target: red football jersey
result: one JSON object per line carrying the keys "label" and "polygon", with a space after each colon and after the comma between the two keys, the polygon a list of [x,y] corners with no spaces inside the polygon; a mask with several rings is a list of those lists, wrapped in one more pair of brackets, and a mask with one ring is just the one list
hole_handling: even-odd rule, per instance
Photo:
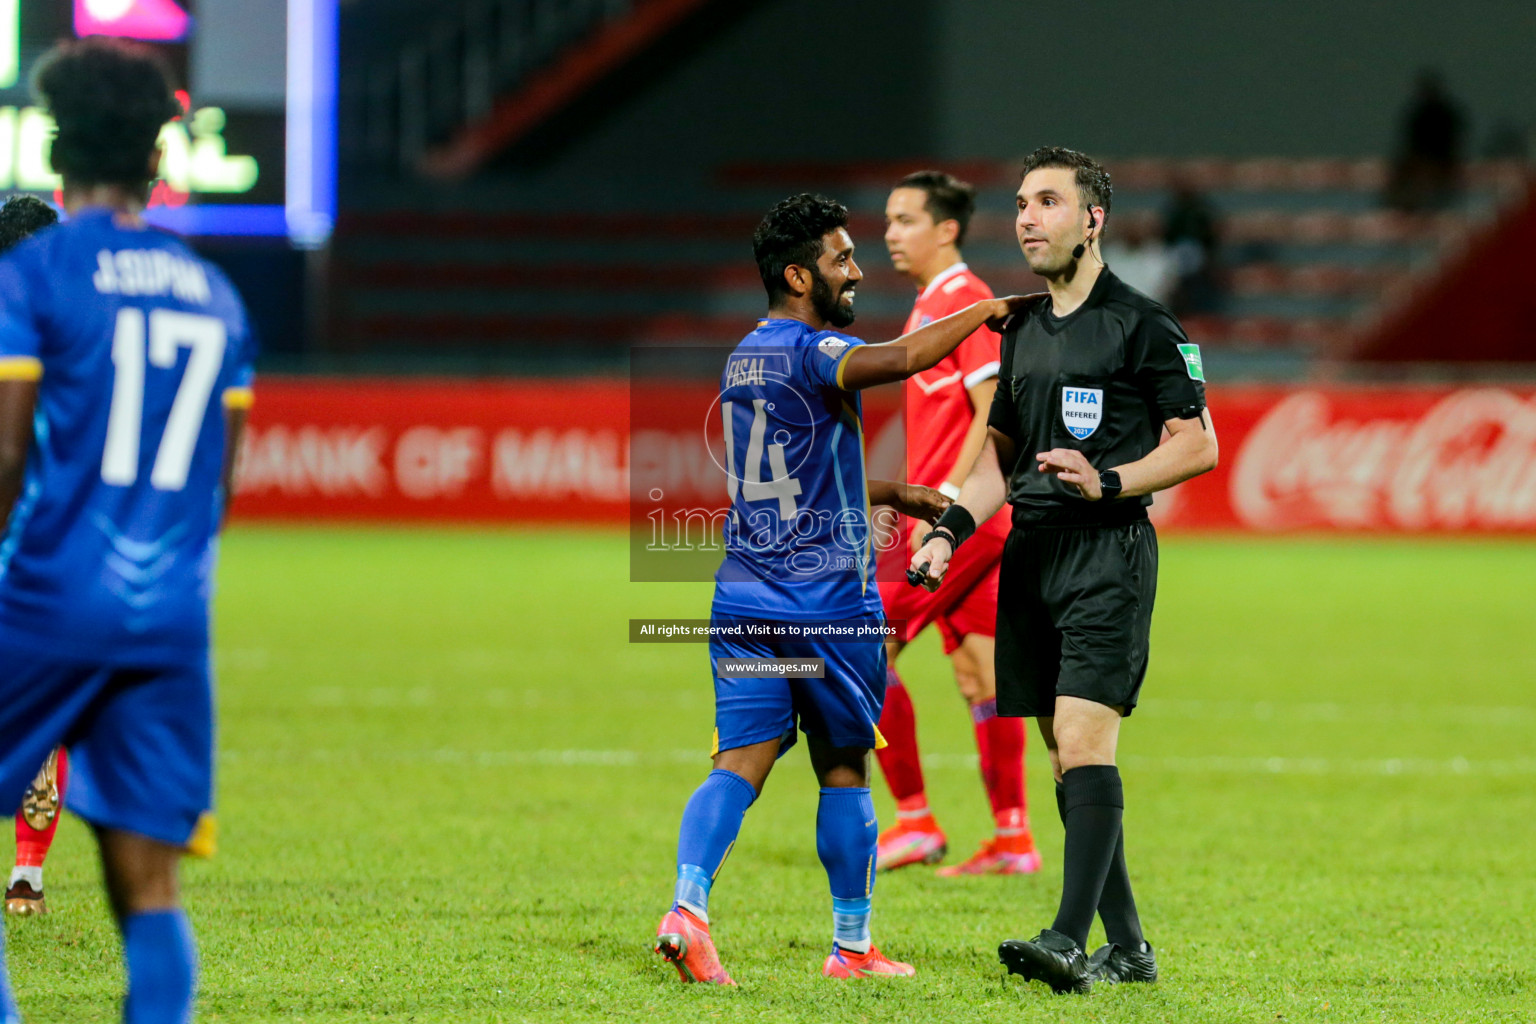
{"label": "red football jersey", "polygon": [[[971,403],[968,389],[999,374],[1000,337],[984,326],[968,337],[950,354],[933,367],[906,380],[904,387],[904,412],[906,427],[907,481],[936,488],[945,481],[954,466],[976,412]],[[994,298],[992,290],[962,263],[955,264],[935,277],[918,297],[903,333],[910,332],[979,301]],[[1006,534],[1011,520],[1006,505],[984,528]],[[962,483],[969,466],[959,472],[956,484]]]}

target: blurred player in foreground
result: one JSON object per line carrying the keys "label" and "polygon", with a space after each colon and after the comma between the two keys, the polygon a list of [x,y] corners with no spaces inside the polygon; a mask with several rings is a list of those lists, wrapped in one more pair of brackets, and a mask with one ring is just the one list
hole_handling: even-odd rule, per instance
{"label": "blurred player in foreground", "polygon": [[[1002,562],[997,639],[998,700],[1001,714],[1036,718],[1052,760],[1065,834],[1062,895],[1054,922],[1032,939],[1004,941],[998,955],[1011,972],[1048,983],[1055,992],[1087,992],[1094,983],[1151,982],[1158,976],[1152,948],[1144,938],[1126,865],[1122,782],[1115,760],[1121,721],[1133,711],[1146,675],[1158,560],[1156,536],[1147,514],[1152,494],[1214,468],[1218,441],[1208,412],[1200,353],[1167,309],[1124,284],[1103,264],[1098,245],[1111,205],[1111,177],[1098,163],[1077,151],[1045,146],[1026,158],[1017,195],[1016,233],[1029,267],[1047,280],[1050,296],[1009,322],[1002,341],[1000,380],[989,419],[989,437],[957,500],[942,516],[910,564],[936,587],[956,552],[1007,500],[1014,519]],[[1095,914],[1104,922],[1107,942],[1089,959],[1084,950]]]}
{"label": "blurred player in foreground", "polygon": [[[897,822],[879,838],[878,868],[889,870],[915,863],[937,863],[947,852],[946,839],[927,803],[911,699],[896,670],[898,654],[930,624],[936,625],[973,720],[982,776],[994,816],[995,832],[967,862],[940,869],[939,875],[1029,874],[1041,867],[1028,822],[1024,773],[1024,720],[997,716],[994,652],[999,568],[1009,517],[1001,510],[982,525],[963,554],[957,553],[942,589],[933,592],[908,586],[895,571],[880,572],[882,598],[889,621],[905,624],[905,633],[888,641],[886,703],[879,725],[887,745],[876,754],[897,803]],[[998,335],[982,327],[933,368],[906,379],[902,406],[906,423],[906,479],[954,498],[983,445],[999,364]],[[975,189],[943,172],[922,171],[899,181],[887,200],[885,242],[896,270],[910,278],[920,291],[905,328],[910,332],[994,295],[962,260],[961,249],[974,207]],[[908,544],[884,553],[902,568],[927,531],[926,524],[912,522]]]}
{"label": "blurred player in foreground", "polygon": [[[877,824],[868,784],[868,753],[880,743],[877,728],[885,684],[884,630],[867,505],[882,502],[917,518],[934,519],[947,502],[937,491],[865,479],[859,390],[929,369],[986,322],[1000,323],[1021,300],[987,300],[886,344],[868,345],[839,331],[852,323],[856,287],[861,279],[843,205],[804,193],[783,201],[768,213],[753,235],[754,250],[770,310],[727,359],[720,394],[730,509],[726,530],[726,557],[716,575],[710,650],[716,694],[714,769],[689,800],[681,822],[674,903],[659,924],[655,949],[688,981],[734,984],[716,954],[707,925],[709,892],[776,760],[804,730],[820,790],[816,847],[829,878],[833,907],[833,946],[822,973],[837,978],[914,974],[912,966],[887,959],[871,942],[870,924]],[[853,636],[804,635],[832,623],[856,632]],[[807,659],[822,659],[825,675],[806,671]],[[768,659],[792,659],[778,675]]]}
{"label": "blurred player in foreground", "polygon": [[[44,58],[37,74],[37,91],[58,125],[51,161],[61,175],[67,222],[22,243],[0,261],[0,514],[7,520],[0,560],[0,799],[15,807],[47,753],[63,742],[72,752],[71,809],[94,828],[108,896],[123,942],[127,979],[124,1019],[129,1024],[182,1021],[190,1018],[198,955],[178,898],[178,862],[184,852],[212,853],[213,717],[209,653],[209,604],[216,543],[238,438],[250,399],[251,344],[242,302],[222,274],[173,237],[147,228],[142,219],[145,196],[158,167],[158,132],[179,110],[162,67],[148,53],[110,40],[63,43]],[[0,994],[0,1020],[17,1018],[7,980]]]}
{"label": "blurred player in foreground", "polygon": [[[67,787],[68,759],[66,750],[59,746],[47,759],[24,794],[21,808],[16,815],[16,860],[5,893],[5,911],[11,915],[28,916],[46,913],[42,869],[55,835]],[[20,195],[9,198],[0,209],[0,255],[8,251],[21,241],[42,229],[56,224],[59,216],[50,205],[33,196]]]}
{"label": "blurred player in foreground", "polygon": [[32,916],[47,913],[43,884],[43,866],[56,834],[68,781],[68,753],[61,745],[52,752],[27,789],[15,821],[16,859],[5,894],[5,911],[14,916]]}

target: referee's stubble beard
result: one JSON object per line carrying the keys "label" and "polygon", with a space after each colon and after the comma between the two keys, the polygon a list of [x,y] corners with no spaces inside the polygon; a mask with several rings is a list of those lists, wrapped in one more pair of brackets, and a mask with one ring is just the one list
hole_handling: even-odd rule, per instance
{"label": "referee's stubble beard", "polygon": [[[1080,263],[1086,261],[1099,265],[1096,233],[1092,242],[1088,241],[1089,214],[1075,180],[1075,172],[1067,168],[1044,167],[1031,171],[1024,179],[1017,193],[1016,233],[1021,249],[1031,270],[1048,281],[1070,282],[1076,275]],[[1073,249],[1080,244],[1088,244],[1082,261],[1073,256]]]}

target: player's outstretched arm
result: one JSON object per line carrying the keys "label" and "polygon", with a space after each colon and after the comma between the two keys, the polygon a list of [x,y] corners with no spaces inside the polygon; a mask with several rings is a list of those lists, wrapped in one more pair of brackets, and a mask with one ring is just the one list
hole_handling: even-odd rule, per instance
{"label": "player's outstretched arm", "polygon": [[922,545],[914,555],[909,566],[909,576],[932,592],[939,586],[958,543],[962,543],[977,524],[990,519],[1002,506],[1007,496],[1007,482],[1001,466],[1013,463],[1014,441],[995,428],[989,428],[988,435],[955,503],[935,525],[935,536]]}
{"label": "player's outstretched arm", "polygon": [[859,346],[847,356],[841,371],[842,386],[849,390],[857,390],[905,379],[935,365],[984,324],[999,332],[1010,316],[1021,311],[1039,296],[1031,295],[984,300],[886,343]]}
{"label": "player's outstretched arm", "polygon": [[8,522],[13,506],[23,487],[27,456],[33,437],[34,414],[39,384],[34,380],[2,380],[0,384],[0,525]]}
{"label": "player's outstretched arm", "polygon": [[936,489],[920,485],[873,479],[868,479],[867,486],[871,505],[889,505],[902,515],[932,523],[953,503],[949,498]]}

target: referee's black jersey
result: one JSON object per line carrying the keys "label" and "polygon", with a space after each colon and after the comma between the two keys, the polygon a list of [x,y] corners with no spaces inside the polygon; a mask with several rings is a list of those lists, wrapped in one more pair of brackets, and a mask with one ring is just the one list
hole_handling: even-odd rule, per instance
{"label": "referee's black jersey", "polygon": [[1048,297],[1015,318],[1003,335],[999,380],[989,415],[989,425],[1015,441],[1016,464],[1004,466],[1015,525],[1119,523],[1145,518],[1151,495],[1090,503],[1053,474],[1040,472],[1034,455],[1057,447],[1081,450],[1096,470],[1114,468],[1143,458],[1159,444],[1166,419],[1197,417],[1206,406],[1201,358],[1172,314],[1157,302],[1128,286],[1105,268],[1082,306],[1063,318],[1052,315]]}

